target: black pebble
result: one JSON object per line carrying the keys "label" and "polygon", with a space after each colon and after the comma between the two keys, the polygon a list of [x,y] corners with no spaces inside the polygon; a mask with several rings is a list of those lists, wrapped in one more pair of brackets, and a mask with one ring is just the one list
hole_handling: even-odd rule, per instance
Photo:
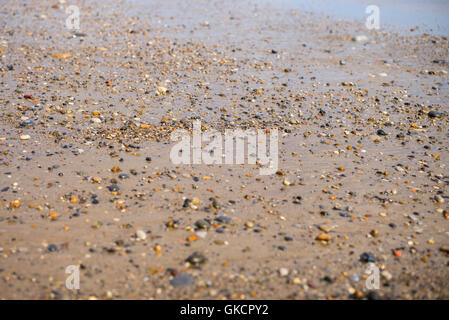
{"label": "black pebble", "polygon": [[360,261],[364,263],[373,262],[373,263],[377,261],[376,260],[374,256],[372,254],[368,253],[365,252],[360,255]]}

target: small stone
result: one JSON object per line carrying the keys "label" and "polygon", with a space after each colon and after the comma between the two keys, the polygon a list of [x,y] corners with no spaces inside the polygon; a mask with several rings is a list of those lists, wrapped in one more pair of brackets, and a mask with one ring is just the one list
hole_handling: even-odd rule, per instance
{"label": "small stone", "polygon": [[429,116],[427,117],[434,118],[441,118],[443,115],[443,113],[432,110],[433,111],[429,111],[427,115]]}
{"label": "small stone", "polygon": [[354,36],[352,39],[352,41],[357,42],[364,42],[368,41],[368,37],[364,35],[356,35],[358,36]]}
{"label": "small stone", "polygon": [[57,251],[58,249],[58,247],[54,244],[50,244],[47,248],[48,251],[53,252]]}
{"label": "small stone", "polygon": [[295,196],[293,200],[293,203],[297,204],[301,204],[302,197],[300,196]]}
{"label": "small stone", "polygon": [[196,235],[200,238],[205,239],[207,235],[207,232],[205,231],[200,231],[196,232]]}
{"label": "small stone", "polygon": [[349,280],[355,282],[361,281],[360,280],[359,276],[355,275],[351,275],[350,277],[349,275]]}
{"label": "small stone", "polygon": [[331,240],[331,236],[325,233],[322,233],[316,237],[316,240],[321,241],[329,241]]}
{"label": "small stone", "polygon": [[20,138],[22,140],[29,140],[31,138],[30,135],[21,135]]}
{"label": "small stone", "polygon": [[192,277],[190,275],[182,273],[181,273],[177,275],[170,281],[170,284],[175,287],[182,287],[190,285],[193,281]]}
{"label": "small stone", "polygon": [[284,277],[288,275],[289,274],[289,270],[286,268],[280,268],[279,271],[280,276]]}
{"label": "small stone", "polygon": [[439,195],[436,195],[434,198],[437,202],[442,204],[446,202],[445,201],[443,197]]}
{"label": "small stone", "polygon": [[11,202],[10,207],[13,208],[17,208],[21,206],[21,204],[19,200],[15,200]]}
{"label": "small stone", "polygon": [[130,177],[129,174],[123,173],[122,173],[118,175],[119,179],[128,179]]}
{"label": "small stone", "polygon": [[384,130],[380,129],[376,131],[376,134],[380,136],[387,136],[387,134]]}
{"label": "small stone", "polygon": [[385,270],[384,269],[381,273],[381,275],[384,279],[388,281],[392,280],[393,277],[389,271]]}
{"label": "small stone", "polygon": [[112,170],[110,171],[115,173],[121,171],[120,167],[118,166],[114,166],[110,169]]}
{"label": "small stone", "polygon": [[231,218],[226,216],[220,216],[215,219],[215,220],[221,223],[226,223],[226,224],[231,222]]}
{"label": "small stone", "polygon": [[447,63],[447,61],[443,59],[436,59],[432,61],[432,63],[439,64],[443,64]]}
{"label": "small stone", "polygon": [[217,199],[215,198],[211,198],[209,199],[213,202],[212,203],[211,205],[213,209],[217,210],[221,208],[221,207]]}
{"label": "small stone", "polygon": [[372,254],[368,253],[365,252],[360,255],[360,261],[364,263],[373,262],[373,263],[377,261],[376,260],[374,256]]}
{"label": "small stone", "polygon": [[183,204],[183,208],[187,208],[191,206],[190,205],[192,202],[192,200],[187,198],[188,199],[185,199]]}
{"label": "small stone", "polygon": [[107,187],[107,189],[111,192],[116,192],[120,190],[119,186],[115,184],[113,184]]}
{"label": "small stone", "polygon": [[21,127],[30,127],[34,125],[34,121],[30,119],[28,119],[23,121],[18,125]]}
{"label": "small stone", "polygon": [[194,225],[198,229],[208,230],[211,226],[209,222],[206,220],[203,219],[196,221]]}
{"label": "small stone", "polygon": [[146,233],[142,230],[137,230],[136,233],[136,238],[140,240],[145,240],[147,236],[146,237]]}
{"label": "small stone", "polygon": [[192,265],[195,266],[199,266],[207,262],[207,259],[202,253],[198,252],[194,252],[193,254],[189,256],[186,260],[188,262]]}

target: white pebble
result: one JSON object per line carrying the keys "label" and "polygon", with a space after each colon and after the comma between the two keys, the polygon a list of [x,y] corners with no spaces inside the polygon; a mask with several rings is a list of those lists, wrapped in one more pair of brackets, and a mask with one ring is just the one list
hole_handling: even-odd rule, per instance
{"label": "white pebble", "polygon": [[280,275],[283,277],[287,276],[289,274],[289,270],[286,268],[280,268],[279,271]]}
{"label": "white pebble", "polygon": [[136,235],[137,239],[141,240],[145,240],[147,236],[146,237],[146,233],[142,230],[138,230],[136,233]]}

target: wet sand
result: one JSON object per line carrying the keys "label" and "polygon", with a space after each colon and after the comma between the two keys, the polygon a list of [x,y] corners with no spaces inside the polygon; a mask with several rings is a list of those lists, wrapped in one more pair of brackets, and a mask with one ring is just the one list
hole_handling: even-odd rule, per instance
{"label": "wet sand", "polygon": [[[266,2],[198,1],[187,3],[180,1],[79,1],[81,30],[70,31],[65,26],[67,4],[54,1],[5,1],[1,4],[0,67],[0,299],[449,299],[448,117],[448,37],[417,32],[398,34],[384,30],[367,30],[362,23],[331,18]],[[277,174],[261,176],[257,165],[174,165],[170,160],[170,132],[180,128],[191,130],[194,119],[200,119],[204,129],[279,129],[279,166]],[[67,290],[65,268],[70,265],[80,265],[80,290]],[[369,261],[380,269],[380,289],[371,290],[365,286]]]}

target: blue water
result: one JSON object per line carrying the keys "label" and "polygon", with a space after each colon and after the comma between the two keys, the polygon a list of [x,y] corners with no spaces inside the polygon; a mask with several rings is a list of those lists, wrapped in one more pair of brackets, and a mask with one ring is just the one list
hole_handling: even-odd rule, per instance
{"label": "blue water", "polygon": [[355,20],[359,21],[363,23],[368,16],[365,12],[365,8],[369,5],[376,5],[379,7],[380,19],[380,30],[384,29],[396,31],[409,31],[416,28],[415,32],[424,32],[445,35],[449,35],[449,0],[264,0],[279,6],[324,14],[336,19]]}

